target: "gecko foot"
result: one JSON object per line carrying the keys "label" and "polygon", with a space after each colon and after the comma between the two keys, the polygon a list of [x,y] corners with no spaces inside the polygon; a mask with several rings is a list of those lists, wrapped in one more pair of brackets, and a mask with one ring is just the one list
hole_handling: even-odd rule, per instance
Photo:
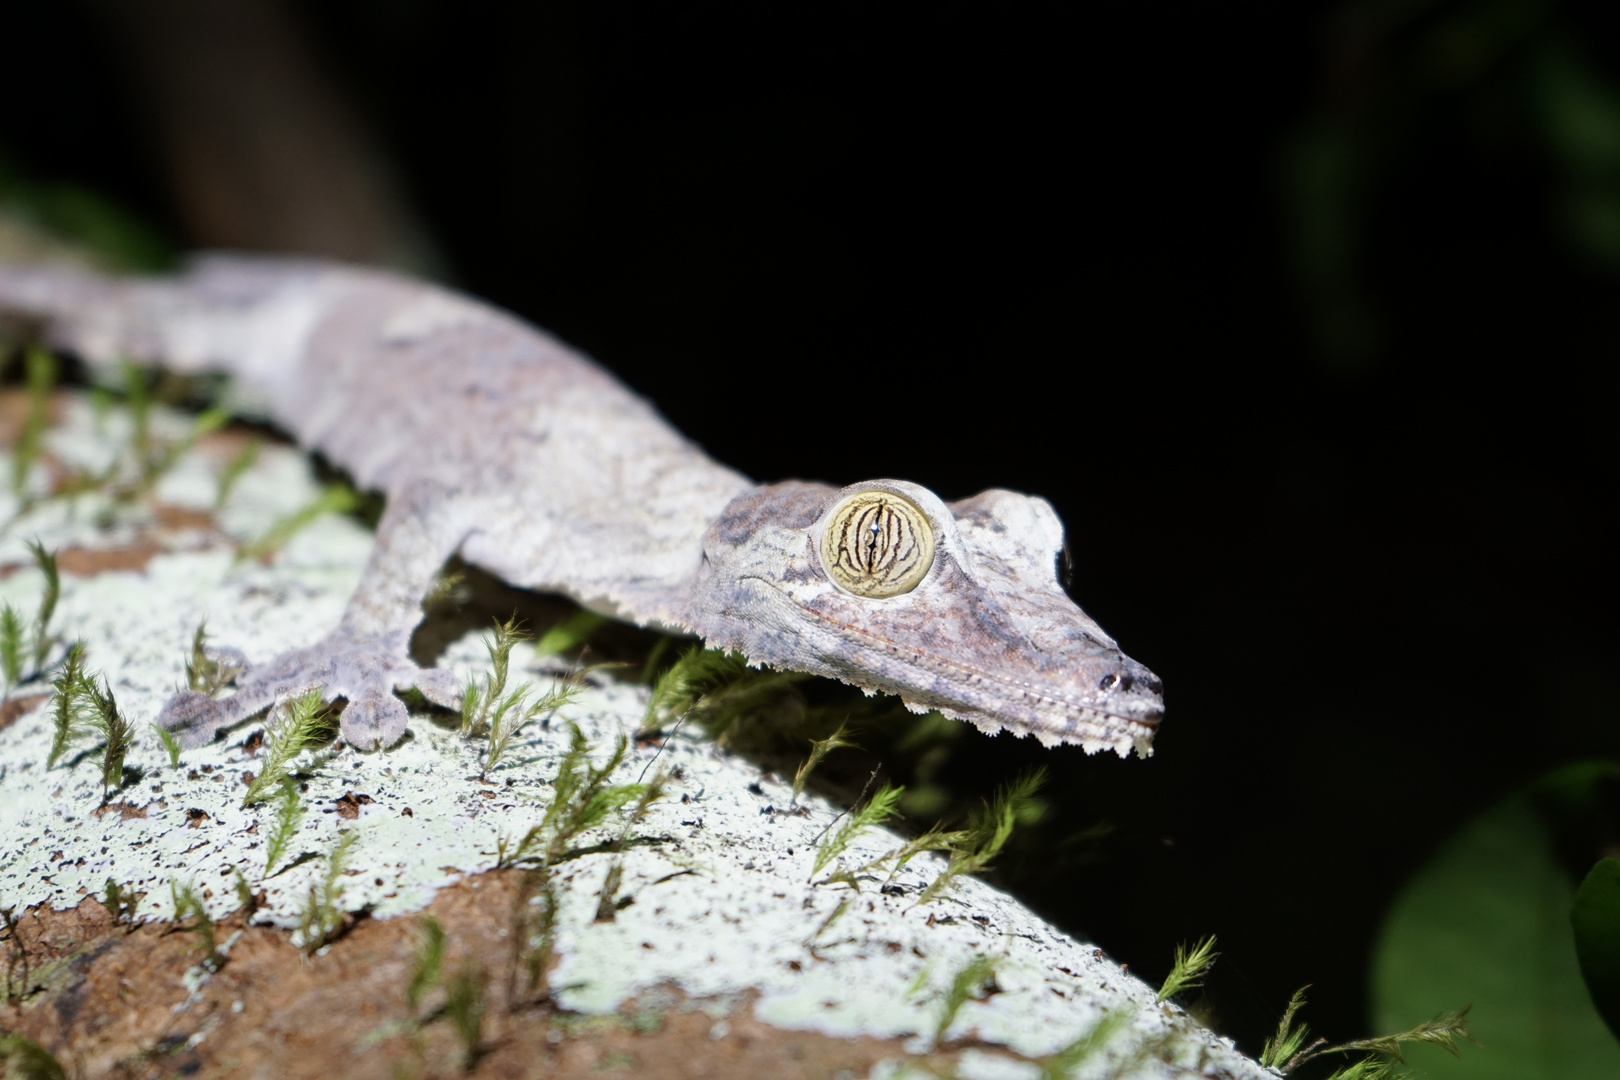
{"label": "gecko foot", "polygon": [[405,656],[403,647],[393,640],[357,639],[336,633],[314,646],[287,653],[263,665],[253,667],[238,676],[236,693],[220,700],[194,691],[179,691],[165,704],[156,721],[159,725],[180,735],[183,746],[194,747],[212,740],[217,732],[246,720],[282,699],[318,685],[326,702],[340,697],[347,700],[340,722],[341,738],[358,749],[369,750],[390,746],[404,736],[409,712],[393,691],[414,687],[433,703],[453,710],[460,707],[461,687],[454,673],[444,669],[419,667]]}

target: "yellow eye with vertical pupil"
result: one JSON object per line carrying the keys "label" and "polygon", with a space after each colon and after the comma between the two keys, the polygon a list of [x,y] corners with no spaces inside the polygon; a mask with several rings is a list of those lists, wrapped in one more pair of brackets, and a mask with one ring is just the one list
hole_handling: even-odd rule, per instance
{"label": "yellow eye with vertical pupil", "polygon": [[912,501],[888,491],[873,490],[854,493],[840,501],[829,514],[821,545],[822,561],[836,585],[860,597],[882,599],[909,592],[919,584],[933,564],[935,547],[934,529],[925,513]]}

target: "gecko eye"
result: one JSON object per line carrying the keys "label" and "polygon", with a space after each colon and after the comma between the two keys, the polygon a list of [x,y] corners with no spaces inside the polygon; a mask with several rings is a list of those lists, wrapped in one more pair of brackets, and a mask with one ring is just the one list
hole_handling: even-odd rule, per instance
{"label": "gecko eye", "polygon": [[822,561],[834,582],[847,591],[864,598],[881,599],[907,593],[917,586],[933,565],[935,545],[934,530],[925,513],[914,502],[891,492],[873,490],[853,493],[837,503],[829,515],[821,544]]}

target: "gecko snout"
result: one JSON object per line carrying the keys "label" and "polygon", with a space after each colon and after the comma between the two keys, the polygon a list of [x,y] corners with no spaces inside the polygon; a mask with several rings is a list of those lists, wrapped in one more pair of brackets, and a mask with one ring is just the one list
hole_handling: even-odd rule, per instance
{"label": "gecko snout", "polygon": [[1163,686],[1161,680],[1145,667],[1125,657],[1120,657],[1122,662],[1112,667],[1101,676],[1096,685],[1104,706],[1143,720],[1156,720],[1163,715]]}
{"label": "gecko snout", "polygon": [[1098,689],[1106,692],[1116,690],[1122,693],[1128,692],[1138,687],[1152,694],[1162,694],[1162,682],[1150,672],[1143,671],[1139,673],[1127,670],[1108,673],[1102,677]]}

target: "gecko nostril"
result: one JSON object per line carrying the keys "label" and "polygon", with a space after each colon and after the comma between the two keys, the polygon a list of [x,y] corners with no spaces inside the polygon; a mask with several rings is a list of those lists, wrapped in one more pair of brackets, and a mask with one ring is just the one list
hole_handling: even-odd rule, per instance
{"label": "gecko nostril", "polygon": [[1102,691],[1107,691],[1113,688],[1119,681],[1119,677],[1115,674],[1109,673],[1100,680],[1098,687]]}

